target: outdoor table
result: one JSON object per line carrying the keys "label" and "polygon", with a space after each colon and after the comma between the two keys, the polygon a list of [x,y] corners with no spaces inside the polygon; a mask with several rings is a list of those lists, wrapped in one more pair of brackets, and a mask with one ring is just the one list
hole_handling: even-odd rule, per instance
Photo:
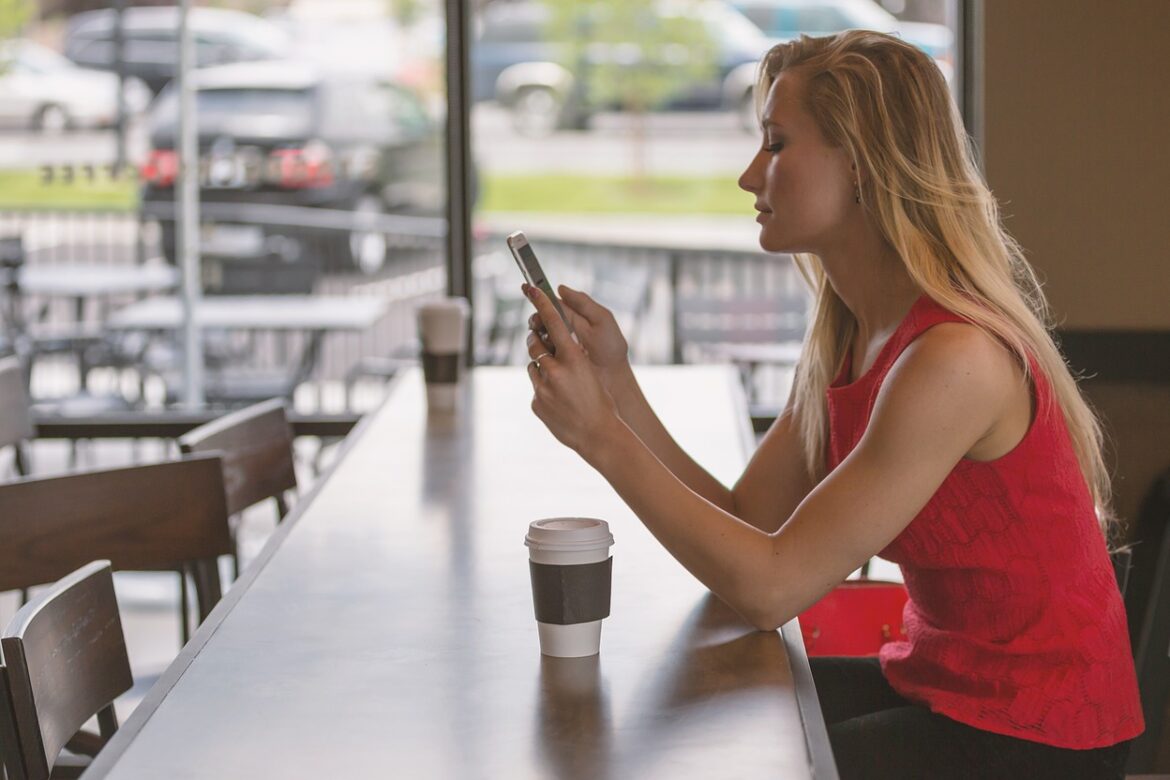
{"label": "outdoor table", "polygon": [[[371,326],[386,311],[386,302],[376,296],[289,295],[265,296],[206,296],[199,299],[194,314],[194,321],[203,329],[274,330],[327,331],[332,330],[360,330]],[[128,305],[111,315],[107,327],[118,330],[172,330],[182,327],[182,302],[177,298],[168,296],[150,298]]]}
{"label": "outdoor table", "polygon": [[[192,320],[203,330],[301,332],[308,333],[308,340],[293,368],[281,383],[289,392],[302,382],[308,380],[319,356],[325,335],[337,331],[362,331],[374,326],[387,311],[388,305],[384,299],[370,296],[290,295],[263,296],[204,296],[197,301]],[[183,308],[180,299],[170,296],[142,300],[124,307],[110,316],[107,326],[110,330],[168,332],[182,328]]]}
{"label": "outdoor table", "polygon": [[[82,391],[86,390],[88,370],[85,358],[86,347],[101,341],[105,334],[101,321],[105,316],[107,299],[115,295],[140,294],[170,291],[178,286],[181,277],[176,267],[161,265],[122,265],[82,262],[68,262],[39,265],[25,265],[15,270],[9,269],[4,272],[4,286],[14,299],[10,304],[9,339],[14,341],[24,337],[30,338],[34,353],[49,351],[67,351],[75,354],[78,362],[79,382]],[[28,295],[71,299],[74,319],[68,322],[26,322],[21,299]],[[89,300],[99,300],[97,321],[87,321],[85,308]]]}
{"label": "outdoor table", "polygon": [[26,266],[20,269],[18,283],[22,293],[46,296],[68,297],[82,302],[86,299],[119,294],[169,291],[177,287],[180,280],[179,270],[170,265],[121,265],[90,263],[62,263]]}
{"label": "outdoor table", "polygon": [[[757,632],[725,607],[663,550],[600,476],[549,434],[529,410],[532,389],[522,367],[472,369],[455,413],[427,413],[423,384],[416,368],[396,380],[386,404],[360,422],[333,466],[291,514],[83,777],[112,779],[301,777],[520,778],[837,778],[796,620],[777,632]],[[600,655],[579,660],[540,656],[523,537],[531,520],[562,514],[606,518],[615,537],[612,612],[604,624]],[[647,394],[680,442],[723,481],[733,479],[744,466],[752,440],[739,383],[728,367],[639,368]]]}

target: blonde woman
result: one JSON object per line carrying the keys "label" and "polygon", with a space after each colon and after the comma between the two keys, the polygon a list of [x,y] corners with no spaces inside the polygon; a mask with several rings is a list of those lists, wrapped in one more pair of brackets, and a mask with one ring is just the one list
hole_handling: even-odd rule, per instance
{"label": "blonde woman", "polygon": [[524,287],[537,309],[529,339],[533,410],[555,436],[600,472],[669,552],[718,596],[761,630],[773,630],[811,605],[875,554],[900,564],[910,596],[904,616],[908,640],[884,645],[879,659],[813,659],[814,677],[842,777],[1122,777],[1129,741],[1144,730],[1124,612],[1099,518],[1108,518],[1109,490],[1098,426],[1045,327],[1045,304],[1035,277],[999,221],[996,203],[981,178],[945,82],[931,59],[893,36],[857,31],[779,44],[761,66],[763,144],[738,183],[754,196],[764,250],[794,253],[817,298],[791,398],[732,489],[719,484],[677,446],[644,399],[629,367],[626,343],[609,312],[580,291],[560,289],[581,343],[574,343],[540,291]]}

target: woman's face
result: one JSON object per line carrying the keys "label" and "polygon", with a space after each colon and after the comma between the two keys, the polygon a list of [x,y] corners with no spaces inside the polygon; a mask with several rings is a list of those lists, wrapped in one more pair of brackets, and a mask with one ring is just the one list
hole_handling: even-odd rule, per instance
{"label": "woman's face", "polygon": [[809,252],[823,255],[823,247],[847,220],[860,214],[855,192],[857,178],[844,148],[830,146],[803,104],[803,82],[797,72],[781,72],[769,90],[763,112],[763,144],[739,180],[739,186],[756,196],[757,221],[761,224],[760,243],[763,249],[773,252]]}

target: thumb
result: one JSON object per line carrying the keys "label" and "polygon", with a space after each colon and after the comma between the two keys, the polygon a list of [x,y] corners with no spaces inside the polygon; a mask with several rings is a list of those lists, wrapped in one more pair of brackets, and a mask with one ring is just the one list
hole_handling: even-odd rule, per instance
{"label": "thumb", "polygon": [[597,324],[605,314],[606,310],[586,293],[574,289],[562,284],[558,286],[558,292],[562,301],[568,305],[591,325]]}

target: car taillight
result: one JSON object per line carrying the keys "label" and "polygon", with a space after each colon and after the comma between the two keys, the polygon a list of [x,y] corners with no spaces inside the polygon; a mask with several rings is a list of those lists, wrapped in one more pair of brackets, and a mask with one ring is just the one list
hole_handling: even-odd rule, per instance
{"label": "car taillight", "polygon": [[268,182],[284,188],[295,189],[326,187],[334,183],[332,150],[325,144],[320,142],[310,142],[301,147],[284,148],[273,150],[269,155],[265,177]]}
{"label": "car taillight", "polygon": [[151,151],[141,170],[142,179],[154,185],[162,187],[168,187],[173,185],[177,177],[178,169],[178,156],[174,150],[156,149]]}

